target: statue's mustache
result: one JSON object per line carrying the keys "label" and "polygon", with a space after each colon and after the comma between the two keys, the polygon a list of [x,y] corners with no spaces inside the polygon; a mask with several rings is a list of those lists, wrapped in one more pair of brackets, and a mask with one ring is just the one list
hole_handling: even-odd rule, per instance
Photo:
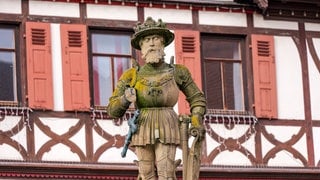
{"label": "statue's mustache", "polygon": [[151,48],[148,48],[145,54],[146,55],[147,55],[151,52],[156,51],[156,52],[160,52],[160,49],[149,47]]}
{"label": "statue's mustache", "polygon": [[164,55],[164,54],[160,48],[155,48],[151,47],[147,49],[144,54],[143,57],[146,57],[149,53],[154,52],[158,53],[160,55]]}

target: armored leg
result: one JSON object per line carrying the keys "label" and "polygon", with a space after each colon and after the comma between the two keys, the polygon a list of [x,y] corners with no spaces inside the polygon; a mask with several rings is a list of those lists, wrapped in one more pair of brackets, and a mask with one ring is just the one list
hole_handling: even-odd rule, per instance
{"label": "armored leg", "polygon": [[155,167],[155,163],[154,158],[155,160],[154,150],[153,146],[149,145],[145,145],[147,146],[136,146],[136,153],[138,160],[139,173],[138,180],[156,180]]}
{"label": "armored leg", "polygon": [[176,178],[176,166],[175,159],[176,149],[176,145],[166,145],[161,143],[157,143],[155,147],[156,157],[156,162],[158,175],[158,179],[161,180],[175,180]]}

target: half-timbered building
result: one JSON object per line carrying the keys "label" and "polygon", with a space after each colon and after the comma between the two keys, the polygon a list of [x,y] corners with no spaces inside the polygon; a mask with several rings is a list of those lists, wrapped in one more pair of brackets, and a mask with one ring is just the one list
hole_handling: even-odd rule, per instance
{"label": "half-timbered building", "polygon": [[[0,0],[0,179],[136,179],[138,171],[134,162],[135,158],[134,149],[129,149],[126,158],[121,158],[121,152],[128,129],[126,121],[133,113],[129,110],[122,119],[111,119],[106,112],[105,108],[119,78],[124,71],[132,66],[131,58],[140,60],[140,52],[133,49],[130,45],[130,37],[137,22],[142,22],[149,16],[156,20],[161,18],[175,35],[175,40],[165,50],[167,60],[174,56],[175,63],[186,65],[207,99],[207,111],[203,122],[206,129],[206,138],[203,144],[200,173],[200,179],[319,179],[320,170],[320,2],[316,0],[167,0],[160,1],[139,0]],[[174,109],[181,114],[189,113],[183,95]],[[177,178],[182,178],[180,165],[177,171]],[[181,158],[183,152],[178,148],[177,158]]]}

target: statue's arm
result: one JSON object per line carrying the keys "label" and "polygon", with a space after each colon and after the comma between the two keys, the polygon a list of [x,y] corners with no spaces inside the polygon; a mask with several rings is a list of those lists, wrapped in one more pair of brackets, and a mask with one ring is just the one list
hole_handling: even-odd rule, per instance
{"label": "statue's arm", "polygon": [[176,65],[175,70],[175,78],[178,85],[180,89],[184,94],[190,106],[190,112],[192,116],[192,118],[195,118],[194,122],[192,122],[195,126],[199,125],[201,122],[202,118],[206,111],[206,100],[204,94],[199,88],[193,80],[190,72],[185,66],[181,65]]}
{"label": "statue's arm", "polygon": [[135,70],[136,69],[132,68],[123,73],[119,80],[115,89],[112,95],[109,99],[109,103],[107,107],[107,112],[111,117],[118,118],[122,117],[126,111],[129,107],[131,102],[130,101],[126,99],[125,94],[126,89],[130,87],[130,84],[132,80],[135,75]]}

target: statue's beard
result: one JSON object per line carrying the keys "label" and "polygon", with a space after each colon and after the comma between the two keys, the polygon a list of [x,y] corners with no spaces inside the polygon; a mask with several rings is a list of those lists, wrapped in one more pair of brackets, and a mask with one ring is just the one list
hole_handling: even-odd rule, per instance
{"label": "statue's beard", "polygon": [[165,54],[163,50],[163,49],[159,48],[161,49],[156,48],[158,49],[152,48],[148,48],[150,49],[147,49],[145,53],[142,54],[142,59],[145,60],[146,63],[154,64],[162,62],[164,58]]}

